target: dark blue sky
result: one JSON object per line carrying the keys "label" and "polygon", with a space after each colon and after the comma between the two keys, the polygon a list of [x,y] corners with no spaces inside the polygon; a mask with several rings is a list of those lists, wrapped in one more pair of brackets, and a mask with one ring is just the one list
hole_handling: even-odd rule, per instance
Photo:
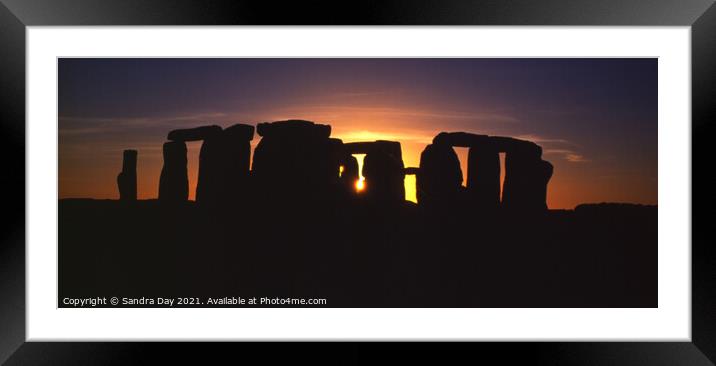
{"label": "dark blue sky", "polygon": [[440,131],[462,131],[529,138],[543,146],[546,158],[556,166],[549,193],[550,207],[572,207],[580,202],[613,201],[656,203],[657,182],[657,59],[363,59],[59,59],[60,196],[115,197],[114,179],[123,148],[138,148],[145,175],[140,175],[140,197],[155,197],[161,158],[158,153],[169,129],[212,123],[227,126],[237,122],[252,123],[297,117],[333,125],[333,136],[349,141],[391,137],[402,142],[407,165],[415,165],[425,144]]}

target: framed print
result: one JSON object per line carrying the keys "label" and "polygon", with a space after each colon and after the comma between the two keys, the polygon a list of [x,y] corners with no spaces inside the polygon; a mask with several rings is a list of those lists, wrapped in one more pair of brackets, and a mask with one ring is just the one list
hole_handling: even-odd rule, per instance
{"label": "framed print", "polygon": [[290,5],[278,12],[253,4],[152,3],[2,2],[1,16],[4,153],[8,219],[4,220],[2,357],[9,364],[105,363],[170,362],[192,348],[203,353],[233,352],[234,344],[190,344],[186,341],[362,341],[337,345],[339,357],[355,360],[365,356],[367,341],[472,341],[465,350],[539,364],[710,364],[715,355],[713,298],[714,258],[705,227],[710,213],[705,139],[710,137],[716,11],[709,0],[684,4],[627,2],[470,3],[356,4],[352,12],[333,12],[335,4]]}

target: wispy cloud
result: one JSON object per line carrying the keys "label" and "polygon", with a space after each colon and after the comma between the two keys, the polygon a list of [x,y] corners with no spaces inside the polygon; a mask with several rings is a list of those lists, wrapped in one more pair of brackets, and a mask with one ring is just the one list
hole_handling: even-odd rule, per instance
{"label": "wispy cloud", "polygon": [[559,155],[564,159],[569,162],[576,163],[582,163],[590,161],[582,155],[574,151],[567,149],[545,149],[543,154],[554,155]]}
{"label": "wispy cloud", "polygon": [[543,153],[546,155],[555,155],[571,163],[582,163],[591,161],[579,152],[579,146],[571,141],[561,138],[548,137],[532,134],[523,134],[516,136],[517,138],[535,142],[543,147]]}
{"label": "wispy cloud", "polygon": [[570,162],[579,163],[583,162],[587,162],[590,160],[585,159],[582,155],[576,154],[566,154],[566,160]]}
{"label": "wispy cloud", "polygon": [[531,134],[524,134],[516,136],[517,138],[534,142],[538,144],[552,143],[555,144],[564,144],[573,145],[572,143],[564,139],[552,138],[548,138]]}
{"label": "wispy cloud", "polygon": [[158,117],[137,117],[133,118],[115,117],[108,118],[100,117],[86,117],[64,116],[59,116],[59,134],[67,136],[88,134],[103,133],[130,128],[157,127],[157,126],[170,125],[180,128],[189,125],[194,126],[201,123],[206,124],[225,119],[231,115],[217,112],[215,113],[204,113],[185,115]]}
{"label": "wispy cloud", "polygon": [[133,125],[142,125],[156,123],[164,123],[182,121],[192,121],[222,118],[228,116],[228,113],[217,112],[213,113],[203,113],[184,115],[157,117],[137,117],[133,118],[119,117],[106,118],[100,117],[85,117],[63,116],[59,117],[60,122],[91,123],[119,123]]}

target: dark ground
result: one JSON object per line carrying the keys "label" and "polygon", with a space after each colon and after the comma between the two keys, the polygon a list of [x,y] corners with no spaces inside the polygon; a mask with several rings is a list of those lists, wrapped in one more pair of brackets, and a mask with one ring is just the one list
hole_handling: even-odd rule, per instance
{"label": "dark ground", "polygon": [[362,200],[339,204],[287,205],[245,205],[217,211],[192,203],[168,205],[155,201],[122,202],[107,200],[64,199],[59,201],[59,297],[200,297],[264,297],[326,298],[328,307],[657,307],[657,207],[620,204],[584,205],[568,211],[558,210],[522,217],[501,212],[480,215],[461,212],[443,213],[427,212],[410,202],[398,207],[375,207]]}

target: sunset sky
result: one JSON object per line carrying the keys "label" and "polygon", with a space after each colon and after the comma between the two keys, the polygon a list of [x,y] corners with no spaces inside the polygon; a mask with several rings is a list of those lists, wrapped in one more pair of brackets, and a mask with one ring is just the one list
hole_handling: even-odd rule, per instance
{"label": "sunset sky", "polygon": [[[657,59],[370,59],[63,59],[59,59],[59,197],[119,198],[115,178],[121,169],[123,149],[138,149],[138,198],[156,198],[162,162],[162,145],[169,130],[211,124],[227,127],[235,123],[256,123],[289,119],[304,119],[332,125],[332,136],[347,142],[383,139],[401,141],[405,166],[418,166],[420,152],[441,130],[516,137],[534,141],[543,147],[543,158],[554,164],[554,174],[549,184],[548,203],[549,208],[571,208],[583,202],[612,202],[657,204]],[[200,142],[188,143],[190,199],[194,199]],[[415,200],[414,178],[406,179],[407,199]],[[465,176],[466,149],[457,149]],[[255,134],[252,147],[261,139]]]}

